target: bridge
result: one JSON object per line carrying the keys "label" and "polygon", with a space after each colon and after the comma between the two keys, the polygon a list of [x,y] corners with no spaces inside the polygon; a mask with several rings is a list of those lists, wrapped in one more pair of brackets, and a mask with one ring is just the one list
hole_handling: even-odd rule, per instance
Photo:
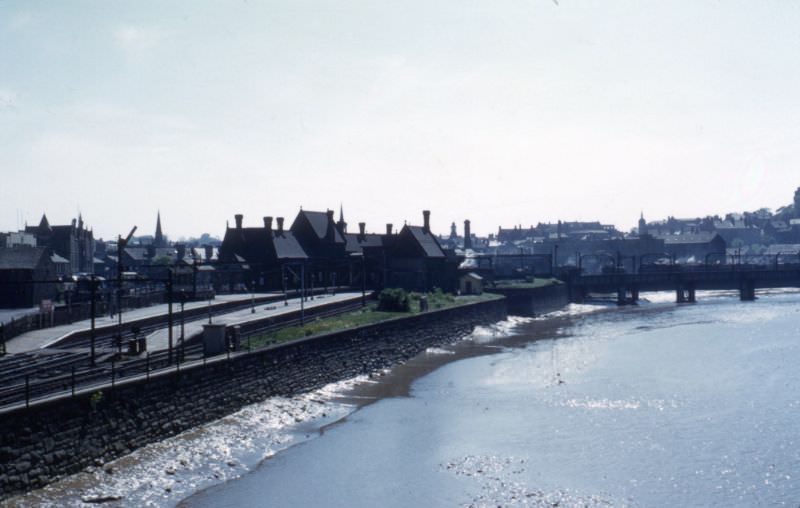
{"label": "bridge", "polygon": [[791,264],[753,265],[734,264],[730,265],[656,265],[642,266],[637,273],[625,273],[623,269],[595,275],[584,275],[578,270],[564,272],[563,278],[568,285],[570,301],[581,302],[592,294],[615,294],[619,305],[634,303],[639,300],[639,293],[645,291],[675,291],[677,303],[696,302],[696,290],[738,290],[742,301],[754,300],[756,288],[800,288],[800,262]]}

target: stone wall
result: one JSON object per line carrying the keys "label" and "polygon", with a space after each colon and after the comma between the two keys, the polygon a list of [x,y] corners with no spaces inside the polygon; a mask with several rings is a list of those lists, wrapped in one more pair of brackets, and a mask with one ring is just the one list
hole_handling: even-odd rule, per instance
{"label": "stone wall", "polygon": [[537,316],[560,309],[570,303],[568,284],[554,284],[533,288],[518,287],[498,288],[485,289],[486,291],[503,295],[507,300],[508,313],[513,315],[528,316]]}
{"label": "stone wall", "polygon": [[153,375],[149,379],[127,380],[112,388],[82,393],[0,415],[0,498],[46,485],[60,476],[77,472],[90,465],[96,465],[128,453],[137,448],[229,414],[248,404],[276,395],[290,395],[312,390],[333,382],[368,373],[400,363],[431,347],[457,341],[471,332],[476,325],[499,321],[507,317],[505,300],[496,300],[426,313],[350,330],[327,334],[251,352],[219,357],[191,368]]}

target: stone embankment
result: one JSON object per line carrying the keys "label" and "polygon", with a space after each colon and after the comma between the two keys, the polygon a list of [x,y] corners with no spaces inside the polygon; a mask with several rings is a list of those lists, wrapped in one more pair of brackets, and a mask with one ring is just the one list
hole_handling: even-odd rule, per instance
{"label": "stone embankment", "polygon": [[0,499],[46,485],[61,476],[77,472],[88,466],[101,464],[143,446],[229,414],[248,404],[274,396],[286,396],[316,389],[330,383],[383,369],[407,360],[428,348],[454,342],[469,334],[475,326],[503,320],[507,313],[505,300],[499,299],[426,313],[313,337],[277,346],[210,359],[207,363],[123,382],[114,387],[35,404],[0,416]]}
{"label": "stone embankment", "polygon": [[536,287],[513,286],[507,287],[487,288],[485,291],[502,295],[506,297],[508,313],[513,315],[528,316],[540,315],[560,309],[570,303],[568,285],[561,283],[555,283]]}

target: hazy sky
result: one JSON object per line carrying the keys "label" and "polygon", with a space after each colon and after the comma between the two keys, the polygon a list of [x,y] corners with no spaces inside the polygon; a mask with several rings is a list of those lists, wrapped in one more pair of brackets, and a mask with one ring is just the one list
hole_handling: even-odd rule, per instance
{"label": "hazy sky", "polygon": [[223,233],[226,221],[243,212],[246,225],[259,225],[263,215],[294,217],[300,207],[323,210],[343,205],[351,229],[364,220],[369,231],[382,231],[385,223],[421,222],[421,209],[431,208],[433,229],[446,234],[451,222],[470,218],[477,233],[495,232],[497,226],[594,217],[629,230],[643,209],[648,218],[701,215],[789,204],[800,175],[800,3],[783,1],[429,0],[364,0],[48,2],[0,0],[0,231],[16,229],[19,222],[37,223],[44,210],[52,223],[66,223],[80,211],[98,235],[108,238],[138,225],[142,234],[153,234],[156,210],[160,208],[166,234],[173,236]]}

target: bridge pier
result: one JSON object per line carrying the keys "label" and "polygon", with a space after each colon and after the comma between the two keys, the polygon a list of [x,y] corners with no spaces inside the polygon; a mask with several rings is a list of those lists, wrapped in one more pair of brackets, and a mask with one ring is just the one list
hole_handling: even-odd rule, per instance
{"label": "bridge pier", "polygon": [[629,288],[627,287],[619,287],[617,291],[617,305],[627,305],[629,304],[636,305],[639,299],[639,292],[638,288],[634,287]]}
{"label": "bridge pier", "polygon": [[741,301],[755,301],[755,280],[743,280],[740,285],[740,297]]}
{"label": "bridge pier", "polygon": [[696,303],[696,290],[694,284],[688,284],[676,287],[676,303]]}
{"label": "bridge pier", "polygon": [[577,303],[582,303],[585,301],[587,293],[585,287],[581,286],[576,286],[570,285],[568,288],[569,293],[568,297],[569,297],[570,302]]}

